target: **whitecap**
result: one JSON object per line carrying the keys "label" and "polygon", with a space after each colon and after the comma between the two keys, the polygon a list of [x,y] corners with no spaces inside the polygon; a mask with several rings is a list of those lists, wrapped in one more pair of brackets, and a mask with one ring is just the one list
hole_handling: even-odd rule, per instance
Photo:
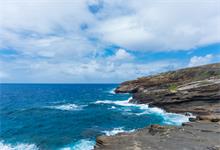
{"label": "whitecap", "polygon": [[163,123],[165,124],[172,125],[182,125],[182,123],[187,122],[189,122],[189,118],[192,118],[190,117],[194,118],[196,116],[187,116],[179,114],[173,113],[165,113],[163,117],[164,119]]}
{"label": "whitecap", "polygon": [[21,143],[13,145],[11,144],[5,144],[5,143],[1,141],[0,144],[0,150],[38,150],[37,146],[33,144],[27,144]]}
{"label": "whitecap", "polygon": [[116,88],[114,88],[109,91],[107,91],[111,94],[116,94],[115,91]]}
{"label": "whitecap", "polygon": [[112,129],[114,130],[107,131],[103,131],[103,133],[104,133],[108,136],[117,135],[115,134],[121,133],[125,133],[123,132],[128,133],[130,133],[136,131],[134,129],[132,130],[124,130],[124,128],[123,127],[119,127],[117,128]]}
{"label": "whitecap", "polygon": [[46,106],[46,108],[55,109],[67,111],[82,110],[83,108],[84,107],[88,105],[81,105],[79,106],[75,104],[68,104],[70,103],[66,104],[52,106]]}
{"label": "whitecap", "polygon": [[117,93],[115,92],[116,88],[114,88],[108,91],[107,92],[114,95],[115,94],[128,95],[130,93]]}
{"label": "whitecap", "polygon": [[118,101],[106,100],[99,100],[93,103],[98,104],[113,104],[123,106],[136,106],[136,104],[130,103],[129,102],[131,98],[132,100],[132,97],[131,97],[127,100]]}
{"label": "whitecap", "polygon": [[114,101],[108,100],[99,100],[93,103],[96,104],[110,104],[114,103]]}
{"label": "whitecap", "polygon": [[90,150],[94,149],[95,141],[90,140],[86,139],[83,139],[78,141],[72,145],[67,146],[63,148],[60,149],[62,150]]}
{"label": "whitecap", "polygon": [[116,109],[116,107],[114,106],[111,107],[107,109]]}
{"label": "whitecap", "polygon": [[[97,104],[112,104],[127,107],[134,107],[139,109],[143,112],[133,112],[129,110],[129,111],[130,112],[125,114],[132,115],[139,115],[154,114],[162,116],[164,120],[163,121],[164,124],[175,125],[180,125],[185,122],[188,122],[190,117],[194,117],[192,116],[187,116],[179,114],[173,113],[168,113],[162,109],[161,109],[157,107],[149,107],[149,105],[145,104],[136,104],[128,102],[133,98],[131,97],[127,100],[118,101],[106,100],[99,100],[94,103]],[[121,109],[119,110],[127,111],[127,109]]]}

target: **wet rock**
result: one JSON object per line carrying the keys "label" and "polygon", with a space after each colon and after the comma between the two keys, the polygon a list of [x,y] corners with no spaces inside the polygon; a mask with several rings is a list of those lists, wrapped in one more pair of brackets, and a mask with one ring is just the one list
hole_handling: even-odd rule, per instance
{"label": "wet rock", "polygon": [[189,118],[189,121],[194,122],[198,120],[197,118]]}

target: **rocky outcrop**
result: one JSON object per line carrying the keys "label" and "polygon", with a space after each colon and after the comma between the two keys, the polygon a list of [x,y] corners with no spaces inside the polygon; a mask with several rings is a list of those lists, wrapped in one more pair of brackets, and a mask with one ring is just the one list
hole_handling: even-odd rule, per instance
{"label": "rocky outcrop", "polygon": [[176,71],[172,71],[163,73],[153,76],[151,76],[139,78],[135,80],[123,82],[115,91],[117,93],[134,93],[147,89],[151,89],[161,87],[159,88],[164,87],[168,88],[172,85],[179,85],[187,83],[194,81],[205,80],[211,78],[219,78],[220,76],[220,63],[215,63],[217,64],[206,65],[198,67],[194,67],[190,68],[182,69]]}
{"label": "rocky outcrop", "polygon": [[189,125],[185,124],[181,127],[168,126],[152,125],[149,127],[141,129],[133,133],[126,133],[120,134],[113,136],[101,136],[97,138],[97,144],[95,148],[97,150],[220,150],[220,124],[216,123],[204,122],[194,122]]}
{"label": "rocky outcrop", "polygon": [[181,113],[186,115],[190,112],[197,116],[196,118],[190,118],[190,122],[181,127],[165,126],[153,125],[137,131],[133,133],[124,133],[109,137],[105,136],[98,137],[95,149],[102,149],[111,150],[115,149],[126,150],[124,149],[135,150],[190,150],[194,149],[197,150],[220,150],[220,63],[218,63],[196,67],[163,73],[153,76],[139,78],[135,80],[122,83],[115,91],[117,93],[132,93],[133,99],[129,102],[134,103],[149,104],[149,106],[156,106],[164,109],[169,112]]}
{"label": "rocky outcrop", "polygon": [[213,119],[212,120],[220,119],[220,63],[215,64],[207,65],[198,67],[183,69],[175,71],[164,73],[154,76],[140,78],[136,80],[124,82],[115,90],[118,94],[120,92],[124,93],[127,92],[132,93],[133,99],[129,102],[136,103],[149,104],[149,106],[156,106],[164,109],[169,112],[174,112],[179,113],[190,112],[201,117],[198,118],[209,118],[206,116],[211,115]]}

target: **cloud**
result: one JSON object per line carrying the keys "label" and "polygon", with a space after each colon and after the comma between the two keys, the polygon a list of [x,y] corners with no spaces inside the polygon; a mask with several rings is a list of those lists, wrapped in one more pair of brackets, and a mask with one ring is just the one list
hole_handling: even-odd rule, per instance
{"label": "cloud", "polygon": [[[113,0],[109,1],[105,0],[46,0],[42,1],[36,0],[0,0],[0,62],[1,72],[0,76],[4,77],[4,82],[118,82],[136,77],[181,67],[181,59],[177,64],[167,58],[160,60],[160,57],[156,57],[151,60],[140,60],[136,54],[139,53],[144,57],[153,52],[192,51],[194,48],[220,42],[220,13],[218,10],[219,0],[205,1],[194,0],[190,1],[165,1],[159,0],[155,1],[117,0]],[[200,56],[195,56],[190,65],[195,65]],[[14,55],[7,55],[12,52]]]}
{"label": "cloud", "polygon": [[90,40],[90,36],[87,36],[85,32],[81,29],[82,25],[90,22],[94,22],[95,18],[88,9],[88,5],[86,0],[78,1],[72,1],[66,0],[62,1],[56,0],[49,0],[41,1],[33,0],[29,1],[25,0],[17,1],[19,0],[11,0],[7,1],[0,1],[1,12],[0,15],[0,38],[2,42],[0,44],[0,48],[3,49],[8,48],[13,49],[22,54],[36,57],[40,56],[45,57],[54,57],[57,59],[63,57],[63,60],[70,56],[75,57],[83,57],[92,53],[98,49],[101,43],[95,43]]}
{"label": "cloud", "polygon": [[214,58],[212,54],[208,54],[204,56],[193,56],[190,60],[188,67],[189,65],[189,67],[202,65],[207,64],[212,62],[213,58]]}
{"label": "cloud", "polygon": [[[220,42],[220,14],[218,8],[220,1],[216,0],[208,1],[200,1],[196,0],[190,1],[167,1],[165,2],[160,0],[156,1],[143,1],[141,2],[132,0],[128,1],[123,0],[119,1],[90,0],[72,1],[66,0],[62,1],[56,0],[49,0],[41,1],[33,0],[29,1],[25,0],[13,0],[5,1],[1,0],[0,30],[5,35],[0,37],[2,41],[7,41],[10,34],[18,34],[19,43],[10,43],[12,42],[0,43],[3,45],[17,48],[24,38],[27,40],[48,40],[53,34],[60,38],[64,38],[63,43],[63,48],[73,45],[66,45],[65,41],[77,42],[78,39],[83,39],[93,46],[89,39],[94,38],[107,46],[113,44],[130,50],[155,51],[188,50],[200,46]],[[83,47],[84,43],[79,43],[77,47]],[[29,44],[24,41],[23,44]],[[53,45],[57,45],[54,41]]]}
{"label": "cloud", "polygon": [[118,62],[125,61],[130,61],[134,59],[134,56],[125,50],[121,48],[119,48],[115,53],[114,55],[109,57],[109,59],[108,57],[109,61],[120,61]]}
{"label": "cloud", "polygon": [[69,31],[73,31],[78,29],[79,27],[78,25],[85,21],[92,21],[93,17],[87,8],[87,0],[74,1],[64,0],[63,1],[57,0],[46,0],[42,1],[34,0],[28,1],[30,0],[10,0],[6,1],[0,0],[1,8],[1,12],[0,16],[1,22],[0,24],[1,28],[11,29],[15,31],[22,30],[30,31],[34,31],[38,33],[45,34],[53,32],[56,30]]}
{"label": "cloud", "polygon": [[[94,28],[94,33],[99,33],[100,37],[101,38],[107,41],[131,50],[150,51],[160,51],[183,50],[188,50],[200,46],[220,42],[220,37],[217,35],[220,34],[220,13],[217,8],[220,4],[220,1],[199,1],[195,0],[191,1],[154,1],[144,1],[140,2],[130,0],[123,3],[123,4],[117,1],[105,2],[104,7],[105,9],[99,12],[99,16],[108,16],[96,25]],[[108,13],[111,12],[109,11],[118,13]],[[122,8],[118,6],[124,6]]]}
{"label": "cloud", "polygon": [[128,62],[121,63],[115,62],[108,60],[91,60],[87,62],[74,62],[69,61],[63,62],[53,62],[33,60],[15,60],[11,62],[1,62],[1,66],[8,66],[3,69],[8,72],[6,73],[12,74],[16,73],[17,74],[9,77],[2,78],[2,82],[20,82],[27,83],[25,82],[47,83],[51,83],[55,82],[60,83],[70,83],[68,82],[77,83],[115,83],[130,79],[133,79],[142,76],[154,74],[165,71],[172,70],[181,66],[181,64],[173,61],[159,61],[147,63],[140,63],[140,64]]}

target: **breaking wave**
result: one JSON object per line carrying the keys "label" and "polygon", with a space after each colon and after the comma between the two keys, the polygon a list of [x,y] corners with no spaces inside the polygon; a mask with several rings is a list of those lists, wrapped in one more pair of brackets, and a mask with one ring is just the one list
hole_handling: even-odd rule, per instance
{"label": "breaking wave", "polygon": [[0,144],[0,150],[38,150],[37,146],[33,144],[26,144],[22,143],[13,145],[11,144],[6,144],[1,141]]}
{"label": "breaking wave", "polygon": [[95,141],[84,139],[78,141],[72,145],[66,146],[68,147],[61,148],[61,150],[90,150],[94,149]]}
{"label": "breaking wave", "polygon": [[115,134],[121,133],[125,133],[123,132],[130,133],[136,131],[134,129],[132,130],[124,130],[123,127],[118,127],[120,128],[114,128],[113,130],[107,131],[103,131],[103,133],[104,133],[108,136],[117,135]]}
{"label": "breaking wave", "polygon": [[53,109],[61,110],[68,111],[82,110],[84,106],[85,107],[88,105],[79,105],[81,106],[74,104],[62,104],[62,105],[48,106],[46,106],[46,108]]}
{"label": "breaking wave", "polygon": [[116,88],[114,88],[109,91],[107,91],[111,94],[116,94],[115,91]]}
{"label": "breaking wave", "polygon": [[128,102],[133,98],[131,97],[127,100],[118,101],[106,100],[99,100],[93,103],[98,104],[113,104],[123,106],[138,106],[136,104],[130,103]]}
{"label": "breaking wave", "polygon": [[128,111],[130,112],[126,114],[144,115],[149,114],[154,114],[159,115],[163,117],[163,122],[164,124],[175,125],[180,125],[185,122],[188,122],[190,117],[193,117],[191,116],[187,116],[179,114],[173,113],[168,113],[162,109],[155,107],[150,107],[146,104],[139,104],[129,103],[130,99],[132,99],[132,97],[131,97],[127,100],[118,101],[104,100],[99,100],[94,103],[97,104],[111,104],[126,107],[133,107],[137,108],[142,111],[140,112],[132,112],[132,110],[128,109],[122,109],[120,110]]}

